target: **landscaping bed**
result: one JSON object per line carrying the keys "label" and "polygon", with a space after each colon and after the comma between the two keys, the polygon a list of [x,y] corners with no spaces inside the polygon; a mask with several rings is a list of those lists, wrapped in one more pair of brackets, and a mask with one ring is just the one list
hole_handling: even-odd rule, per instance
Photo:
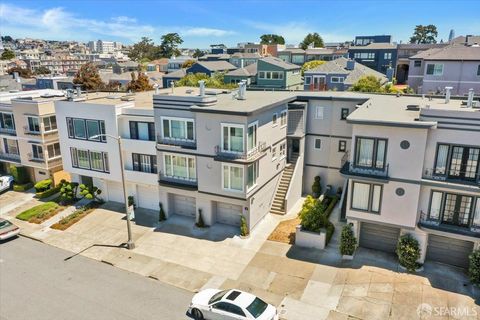
{"label": "landscaping bed", "polygon": [[50,201],[36,206],[22,212],[16,216],[17,219],[30,222],[31,223],[41,224],[43,222],[49,219],[61,211],[65,209],[65,206],[60,205],[56,198],[54,201]]}
{"label": "landscaping bed", "polygon": [[293,245],[295,242],[295,230],[296,226],[300,224],[300,220],[301,219],[297,218],[292,219],[280,222],[275,229],[268,238],[268,240],[285,243]]}
{"label": "landscaping bed", "polygon": [[54,229],[58,230],[62,230],[62,231],[67,229],[71,226],[79,221],[90,213],[101,205],[100,203],[93,201],[77,210],[71,214],[63,218],[58,222],[52,225],[51,228]]}

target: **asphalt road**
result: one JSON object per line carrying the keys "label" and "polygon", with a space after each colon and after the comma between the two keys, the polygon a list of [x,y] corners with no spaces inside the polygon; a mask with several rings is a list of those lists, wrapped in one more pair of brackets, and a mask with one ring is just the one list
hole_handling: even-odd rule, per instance
{"label": "asphalt road", "polygon": [[183,290],[80,256],[64,261],[72,253],[28,239],[20,237],[0,244],[0,320],[40,320],[44,319],[55,320],[86,319],[90,320],[111,319],[119,320],[128,319],[189,319],[185,314],[193,294]]}

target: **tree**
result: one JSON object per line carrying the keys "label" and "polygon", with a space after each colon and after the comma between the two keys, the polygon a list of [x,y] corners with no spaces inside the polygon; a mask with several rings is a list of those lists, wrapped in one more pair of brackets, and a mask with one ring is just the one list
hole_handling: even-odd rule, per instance
{"label": "tree", "polygon": [[142,72],[138,72],[138,76],[136,79],[134,71],[133,73],[132,71],[131,76],[132,80],[129,82],[126,89],[135,92],[146,91],[151,90],[154,88],[150,85],[149,81],[149,78],[143,73]]}
{"label": "tree", "polygon": [[31,73],[30,69],[23,68],[16,66],[17,67],[10,68],[7,72],[8,74],[12,74],[16,72],[18,73],[20,77],[27,78],[28,78],[32,77],[32,73]]}
{"label": "tree", "polygon": [[88,62],[80,67],[73,80],[73,84],[80,84],[84,90],[100,90],[104,88],[104,84],[101,79],[96,66],[92,62]]}
{"label": "tree", "polygon": [[1,39],[3,42],[14,42],[13,38],[10,36],[2,36]]}
{"label": "tree", "polygon": [[353,255],[355,251],[357,243],[357,240],[355,236],[352,228],[353,224],[349,223],[343,227],[341,234],[340,245],[339,249],[341,254],[344,255]]}
{"label": "tree", "polygon": [[307,49],[309,45],[314,44],[312,45],[316,48],[324,47],[324,43],[322,38],[321,37],[318,33],[309,33],[299,45],[303,50]]}
{"label": "tree", "polygon": [[193,54],[192,56],[195,58],[197,58],[201,57],[205,54],[202,50],[198,49],[196,49]]}
{"label": "tree", "polygon": [[45,74],[49,74],[51,73],[50,69],[44,66],[41,66],[35,69],[35,74],[38,75]]}
{"label": "tree", "polygon": [[194,60],[187,60],[182,64],[182,68],[188,68],[195,64],[197,62]]}
{"label": "tree", "polygon": [[10,60],[14,58],[15,58],[15,53],[13,51],[6,49],[6,50],[2,52],[0,59],[3,60]]}
{"label": "tree", "polygon": [[311,60],[313,61],[309,61],[305,63],[304,63],[301,69],[301,73],[303,77],[305,71],[316,68],[317,67],[325,63],[325,61],[319,60]]}
{"label": "tree", "polygon": [[75,201],[76,199],[77,194],[77,190],[79,185],[77,182],[69,182],[63,179],[62,179],[59,184],[60,188],[60,194],[62,203],[71,203]]}
{"label": "tree", "polygon": [[189,74],[179,80],[175,84],[176,86],[197,87],[199,86],[198,81],[203,80],[205,81],[205,86],[209,88],[214,88],[233,89],[238,86],[234,84],[224,84],[224,73],[217,72],[210,77],[204,73]]}
{"label": "tree", "polygon": [[380,92],[381,90],[381,83],[380,79],[372,75],[362,77],[351,87],[351,91],[364,92]]}
{"label": "tree", "polygon": [[413,237],[412,235],[407,233],[407,234],[402,235],[399,239],[397,243],[396,251],[399,261],[400,265],[407,269],[408,272],[412,273],[416,271],[420,266],[417,262],[421,255],[421,252],[418,240]]}
{"label": "tree", "polygon": [[177,56],[180,55],[180,51],[178,49],[178,45],[182,44],[183,42],[182,38],[180,37],[178,33],[167,33],[161,37],[160,51],[161,51],[163,57],[165,57],[169,58],[173,56]]}
{"label": "tree", "polygon": [[285,44],[285,40],[284,40],[283,36],[278,35],[274,34],[265,34],[261,36],[260,37],[260,43],[263,44]]}
{"label": "tree", "polygon": [[134,44],[128,55],[132,60],[139,61],[146,58],[150,60],[156,59],[156,57],[154,57],[156,51],[156,47],[151,39],[147,37],[142,37],[140,41]]}
{"label": "tree", "polygon": [[413,35],[410,39],[410,43],[437,43],[436,38],[438,35],[437,27],[434,25],[430,25],[423,26],[425,25],[416,25]]}

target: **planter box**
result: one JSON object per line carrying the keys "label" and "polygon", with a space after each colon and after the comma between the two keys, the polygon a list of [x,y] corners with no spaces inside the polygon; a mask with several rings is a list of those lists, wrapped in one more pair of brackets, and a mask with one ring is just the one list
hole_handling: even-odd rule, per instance
{"label": "planter box", "polygon": [[[424,268],[422,264],[420,267],[415,270],[416,273],[421,272],[425,271],[424,270]],[[400,269],[401,270],[407,272],[407,269],[400,264],[398,264]]]}
{"label": "planter box", "polygon": [[354,256],[355,255],[342,255],[342,260],[353,260]]}
{"label": "planter box", "polygon": [[324,249],[326,245],[326,231],[322,230],[320,233],[316,233],[308,231],[302,230],[301,225],[296,226],[295,245],[302,247],[312,248],[319,249]]}

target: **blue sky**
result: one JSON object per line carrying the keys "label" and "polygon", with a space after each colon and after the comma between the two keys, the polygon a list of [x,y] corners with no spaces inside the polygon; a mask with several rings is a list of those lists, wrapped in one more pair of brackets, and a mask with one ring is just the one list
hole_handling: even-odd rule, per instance
{"label": "blue sky", "polygon": [[173,32],[179,33],[184,40],[183,47],[206,48],[213,43],[223,43],[230,46],[239,42],[258,41],[261,34],[268,33],[276,33],[284,36],[288,44],[298,44],[308,32],[318,32],[327,42],[352,40],[355,35],[392,34],[395,41],[408,41],[416,24],[437,24],[440,39],[447,39],[450,29],[455,29],[456,35],[480,33],[480,1],[422,1],[287,1],[283,0],[271,1],[133,1],[112,0],[108,1],[66,1],[16,0],[18,1],[0,1],[0,34],[17,38],[30,37],[57,40],[74,40],[85,41],[97,39],[120,41],[129,44],[137,41],[143,36],[148,36],[158,43],[162,34]]}

